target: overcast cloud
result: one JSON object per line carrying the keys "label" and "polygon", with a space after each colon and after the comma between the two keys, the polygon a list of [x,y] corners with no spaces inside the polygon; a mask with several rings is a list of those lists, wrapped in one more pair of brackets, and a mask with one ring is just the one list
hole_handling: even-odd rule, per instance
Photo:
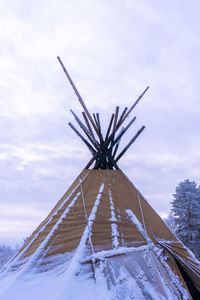
{"label": "overcast cloud", "polygon": [[194,180],[199,184],[200,164],[200,143],[199,139],[200,117],[199,92],[200,70],[200,42],[199,38],[200,24],[199,17],[200,1],[114,0],[83,0],[32,1],[18,0],[2,0],[0,4],[0,43],[0,175],[0,243],[20,243],[44,218],[84,167],[90,158],[90,154],[66,124],[73,119],[69,112],[70,107],[80,114],[81,108],[56,58],[58,54],[62,59],[90,110],[100,113],[101,118],[107,122],[116,105],[120,105],[121,110],[126,106],[130,106],[149,84],[151,88],[135,110],[137,121],[125,139],[123,146],[142,125],[146,125],[145,131],[119,163],[120,167],[139,189],[159,214],[164,217],[169,211],[173,193],[177,184],[187,178]]}

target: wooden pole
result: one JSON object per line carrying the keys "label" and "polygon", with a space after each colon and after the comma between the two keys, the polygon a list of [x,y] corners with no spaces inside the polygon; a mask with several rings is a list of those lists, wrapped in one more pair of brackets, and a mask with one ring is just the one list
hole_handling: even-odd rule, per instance
{"label": "wooden pole", "polygon": [[93,156],[96,152],[93,148],[89,143],[81,134],[74,126],[70,121],[68,124],[72,129],[81,139],[86,145],[91,153],[92,153]]}
{"label": "wooden pole", "polygon": [[105,139],[105,142],[107,140],[110,133],[110,132],[112,125],[114,117],[114,114],[112,114],[110,122],[108,128]]}
{"label": "wooden pole", "polygon": [[115,160],[116,163],[124,154],[133,143],[136,139],[141,133],[145,128],[145,126],[142,126],[138,132],[136,134],[127,145],[117,157]]}
{"label": "wooden pole", "polygon": [[125,114],[128,109],[128,107],[125,107],[125,108],[122,113],[117,124],[117,130],[119,128]]}
{"label": "wooden pole", "polygon": [[128,124],[120,133],[114,141],[113,145],[114,144],[115,145],[128,129],[133,123],[136,119],[136,117],[134,117]]}
{"label": "wooden pole", "polygon": [[[147,86],[147,87],[143,92],[138,98],[128,111],[125,115],[122,121],[122,124],[124,122],[126,118],[127,118],[134,108],[139,102],[144,95],[147,91],[149,88],[149,86]],[[120,123],[119,125],[121,125]]]}
{"label": "wooden pole", "polygon": [[116,154],[121,140],[122,134],[121,134],[124,130],[124,129],[123,127],[120,133],[117,138],[116,137],[117,142],[114,141],[113,145],[114,143],[114,145],[117,144],[116,145],[112,154],[113,161]]}
{"label": "wooden pole", "polygon": [[63,70],[67,77],[77,97],[80,103],[89,119],[91,123],[97,134],[98,136],[98,131],[96,126],[86,106],[82,98],[77,89],[70,76],[61,60],[59,56],[57,56],[57,58],[63,69]]}
{"label": "wooden pole", "polygon": [[99,113],[96,113],[96,118],[98,125],[98,127],[97,125],[100,135],[100,140],[101,144],[104,143],[103,137],[101,129],[101,125],[100,120]]}
{"label": "wooden pole", "polygon": [[93,138],[88,130],[78,117],[72,110],[70,110],[75,118],[75,119],[81,128],[92,143],[98,150],[98,144],[96,144],[96,143],[93,139]]}
{"label": "wooden pole", "polygon": [[85,112],[83,110],[82,114],[86,124],[91,135],[92,136],[94,141],[98,144],[98,143],[94,135],[91,127],[89,121]]}

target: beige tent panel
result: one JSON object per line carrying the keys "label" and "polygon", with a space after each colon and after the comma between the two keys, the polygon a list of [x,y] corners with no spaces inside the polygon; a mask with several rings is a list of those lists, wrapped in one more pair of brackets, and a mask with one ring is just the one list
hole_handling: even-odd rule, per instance
{"label": "beige tent panel", "polygon": [[170,259],[167,259],[167,264],[170,268],[178,277],[183,286],[186,286],[177,266],[173,256],[179,261],[199,291],[200,291],[200,274],[198,262],[195,259],[185,248],[143,197],[120,170],[83,170],[79,176],[47,217],[32,234],[27,242],[21,249],[11,264],[13,267],[19,266],[29,260],[29,265],[34,266],[37,260],[37,266],[46,264],[54,256],[59,257],[72,252],[79,248],[81,243],[85,243],[85,255],[93,255],[102,251],[109,251],[114,249],[127,248],[133,247],[138,249],[142,246],[153,244],[158,248],[164,249]]}
{"label": "beige tent panel", "polygon": [[198,290],[200,291],[200,264],[195,258],[191,252],[180,242],[175,243],[167,241],[160,241],[161,245],[169,252],[167,253],[171,253],[188,275]]}

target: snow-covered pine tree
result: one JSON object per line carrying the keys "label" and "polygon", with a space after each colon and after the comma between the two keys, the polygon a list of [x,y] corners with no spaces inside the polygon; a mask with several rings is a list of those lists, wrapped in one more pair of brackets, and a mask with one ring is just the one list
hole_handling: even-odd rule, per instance
{"label": "snow-covered pine tree", "polygon": [[172,213],[172,211],[170,211],[166,219],[165,217],[164,220],[166,224],[174,233],[176,232],[176,228],[177,226],[175,222],[174,217]]}
{"label": "snow-covered pine tree", "polygon": [[174,221],[176,225],[176,234],[180,239],[188,248],[192,250],[196,257],[200,258],[199,236],[200,232],[200,221],[199,217],[200,207],[200,190],[194,181],[192,182],[188,179],[178,184],[176,188],[176,192],[173,196],[175,197],[171,203],[172,205],[172,213],[174,217]]}

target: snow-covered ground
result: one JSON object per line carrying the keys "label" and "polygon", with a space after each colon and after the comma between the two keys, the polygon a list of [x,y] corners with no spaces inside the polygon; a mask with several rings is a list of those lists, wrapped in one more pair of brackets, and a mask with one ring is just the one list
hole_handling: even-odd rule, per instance
{"label": "snow-covered ground", "polygon": [[66,274],[59,275],[54,272],[47,272],[49,273],[34,274],[30,274],[21,278],[16,278],[16,274],[12,274],[1,281],[0,286],[0,300],[36,300],[47,299],[51,300],[76,299],[91,299],[91,294],[94,299],[110,299],[106,290],[105,293],[101,285],[96,285],[93,279],[88,278],[88,275],[82,276],[66,276]]}
{"label": "snow-covered ground", "polygon": [[[170,300],[181,299],[175,287],[178,283],[183,299],[189,299],[187,294],[174,274],[168,274],[160,264],[158,267],[157,255],[147,246],[142,246],[138,248],[124,248],[114,249],[110,251],[103,251],[95,255],[95,270],[91,268],[92,264],[87,261],[92,261],[92,257],[82,257],[82,261],[75,260],[76,251],[70,260],[58,265],[54,268],[42,273],[40,268],[36,268],[30,271],[23,267],[17,271],[13,272],[2,272],[0,279],[0,300],[39,300],[43,299],[54,300],[64,300],[68,299],[79,300],[93,299],[102,300],[124,300],[137,299]],[[173,280],[177,281],[175,285],[171,284]]]}

